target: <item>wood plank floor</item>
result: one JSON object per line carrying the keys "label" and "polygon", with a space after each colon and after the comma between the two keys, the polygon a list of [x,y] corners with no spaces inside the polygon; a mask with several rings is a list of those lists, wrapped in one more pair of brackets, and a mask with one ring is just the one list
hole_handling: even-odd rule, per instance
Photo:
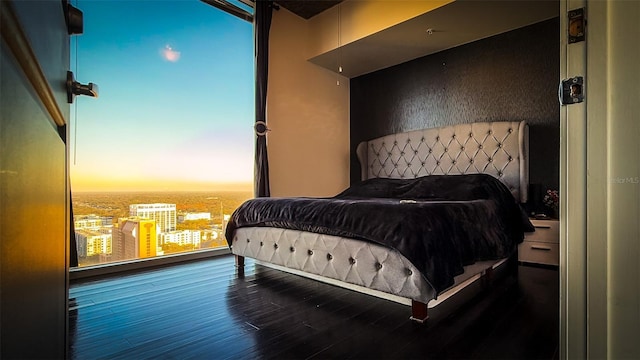
{"label": "wood plank floor", "polygon": [[72,283],[70,290],[70,359],[309,359],[340,358],[344,359],[405,358],[555,359],[558,355],[558,270],[520,266],[517,283],[513,278],[497,282],[490,291],[481,293],[453,312],[435,313],[427,325],[419,325],[408,320],[410,309],[403,305],[256,265],[248,258],[243,276],[235,272],[231,255],[101,279],[84,280]]}

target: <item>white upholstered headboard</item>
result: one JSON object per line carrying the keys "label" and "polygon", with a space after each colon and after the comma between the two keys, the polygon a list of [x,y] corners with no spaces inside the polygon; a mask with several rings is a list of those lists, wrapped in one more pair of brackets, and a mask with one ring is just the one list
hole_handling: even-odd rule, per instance
{"label": "white upholstered headboard", "polygon": [[360,143],[356,150],[362,169],[361,176],[363,180],[371,178],[414,178],[429,175],[463,174],[484,173],[492,175],[504,183],[511,191],[515,198],[523,203],[527,201],[529,177],[529,159],[528,126],[524,120],[520,122],[482,122],[424,129],[388,135]]}

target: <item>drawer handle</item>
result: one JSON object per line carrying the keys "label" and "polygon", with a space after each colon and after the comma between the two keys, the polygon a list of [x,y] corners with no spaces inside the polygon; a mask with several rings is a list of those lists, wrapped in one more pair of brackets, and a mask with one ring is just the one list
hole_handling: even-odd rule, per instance
{"label": "drawer handle", "polygon": [[537,246],[534,245],[532,246],[531,247],[532,250],[536,250],[551,251],[551,248],[547,247]]}
{"label": "drawer handle", "polygon": [[552,227],[548,225],[535,225],[534,228],[546,229],[550,229]]}

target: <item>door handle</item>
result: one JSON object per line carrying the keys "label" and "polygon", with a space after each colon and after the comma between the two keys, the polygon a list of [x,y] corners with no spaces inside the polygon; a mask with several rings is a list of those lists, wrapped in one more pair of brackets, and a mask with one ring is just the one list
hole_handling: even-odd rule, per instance
{"label": "door handle", "polygon": [[531,249],[534,250],[551,251],[551,248],[550,247],[546,247],[538,246],[533,245],[532,247],[531,245]]}
{"label": "door handle", "polygon": [[83,95],[93,97],[98,97],[98,87],[95,83],[82,84],[75,80],[73,72],[67,70],[67,79],[66,83],[67,91],[67,99],[69,104],[73,103],[74,95]]}

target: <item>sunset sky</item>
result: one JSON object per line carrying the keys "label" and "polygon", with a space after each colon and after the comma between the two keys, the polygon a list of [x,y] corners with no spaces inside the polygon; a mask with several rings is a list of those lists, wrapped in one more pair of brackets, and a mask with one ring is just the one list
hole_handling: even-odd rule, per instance
{"label": "sunset sky", "polygon": [[71,66],[77,81],[84,83],[93,82],[99,86],[99,98],[77,97],[71,108],[71,148],[70,161],[72,189],[76,191],[119,190],[228,190],[236,188],[250,189],[253,177],[254,138],[253,134],[254,92],[252,25],[196,0],[151,0],[141,1],[119,0],[71,0],[72,4],[84,12],[84,34],[71,37]]}

